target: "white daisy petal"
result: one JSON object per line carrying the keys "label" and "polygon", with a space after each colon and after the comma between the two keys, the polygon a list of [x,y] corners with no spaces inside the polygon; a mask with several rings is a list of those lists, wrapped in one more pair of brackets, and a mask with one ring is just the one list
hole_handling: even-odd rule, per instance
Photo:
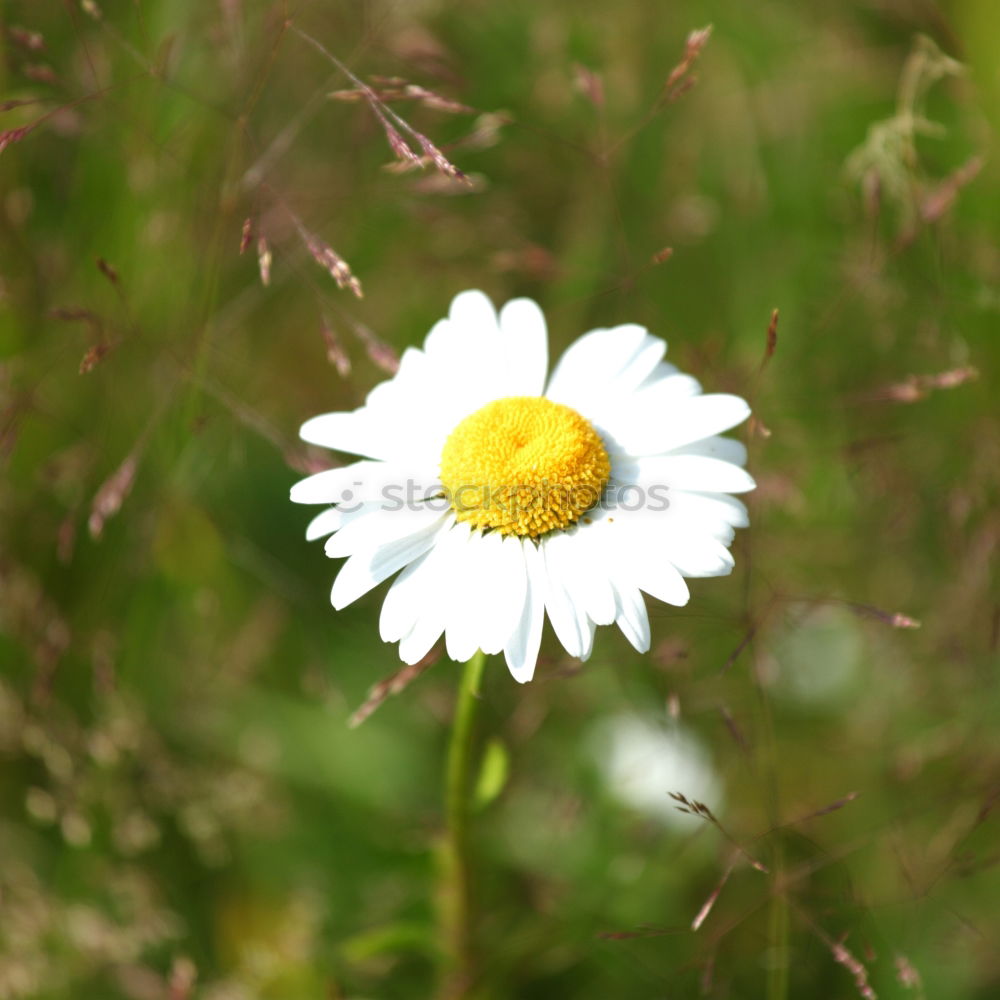
{"label": "white daisy petal", "polygon": [[453,427],[456,413],[450,406],[442,405],[444,398],[440,395],[447,387],[452,373],[441,371],[442,365],[436,366],[423,351],[410,347],[403,353],[398,371],[394,378],[378,385],[368,395],[363,410],[369,421],[385,428],[391,428],[386,457],[414,464],[436,466],[444,440]]}
{"label": "white daisy petal", "polygon": [[346,466],[329,469],[312,475],[294,484],[290,492],[291,502],[309,504],[328,504],[345,500],[343,494],[357,478],[360,474],[369,475],[383,464],[375,461],[362,461]]}
{"label": "white daisy petal", "polygon": [[635,582],[639,589],[665,603],[680,607],[688,603],[690,596],[688,588],[681,574],[673,563],[664,558],[655,562],[639,555],[633,564],[635,571]]}
{"label": "white daisy petal", "polygon": [[672,490],[682,489],[706,492],[742,493],[755,489],[754,479],[742,468],[727,461],[697,455],[671,454],[667,455],[646,456],[618,463],[614,475],[618,477],[624,475],[628,481],[643,485],[662,485]]}
{"label": "white daisy petal", "polygon": [[503,351],[497,315],[490,300],[480,291],[468,291],[455,296],[447,319],[436,323],[425,341],[425,349],[430,365],[424,397],[425,403],[433,400],[433,409],[443,416],[450,430],[461,419],[491,400],[508,394],[504,388],[505,365],[496,363]]}
{"label": "white daisy petal", "polygon": [[343,512],[337,508],[330,508],[315,516],[306,528],[306,541],[316,540],[330,534],[342,525],[343,519]]}
{"label": "white daisy petal", "polygon": [[663,339],[647,335],[629,361],[608,386],[608,391],[616,396],[620,396],[624,393],[631,392],[641,385],[654,371],[666,352],[667,346]]}
{"label": "white daisy petal", "polygon": [[742,442],[732,438],[717,436],[713,436],[674,450],[671,454],[689,454],[717,458],[741,466],[745,466],[747,461],[747,448]]}
{"label": "white daisy petal", "polygon": [[633,324],[626,324],[610,329],[598,329],[585,334],[567,348],[560,360],[550,380],[546,393],[548,398],[582,410],[594,402],[595,394],[599,394],[601,387],[624,370],[644,343],[647,335],[643,327]]}
{"label": "white daisy petal", "polygon": [[484,336],[494,334],[498,327],[497,313],[489,297],[479,290],[471,290],[457,294],[450,305],[449,318],[452,323],[469,334],[475,333]]}
{"label": "white daisy petal", "polygon": [[626,579],[641,590],[666,603],[677,606],[685,606],[689,599],[689,592],[682,576],[669,557],[669,544],[661,537],[651,536],[648,528],[651,523],[643,511],[635,512],[620,512],[606,518],[605,526],[613,537],[620,568],[621,579]]}
{"label": "white daisy petal", "polygon": [[463,553],[464,563],[458,569],[457,579],[469,582],[461,586],[462,594],[454,596],[455,613],[449,616],[447,640],[449,654],[453,659],[466,660],[479,648],[488,654],[499,653],[515,630],[524,604],[526,583],[524,560],[519,541],[515,538],[506,538],[494,532],[486,535],[476,533],[471,536]]}
{"label": "white daisy petal", "polygon": [[636,402],[645,402],[656,400],[662,405],[666,402],[700,394],[702,390],[700,383],[693,376],[682,373],[672,364],[660,362],[637,390]]}
{"label": "white daisy petal", "polygon": [[633,455],[651,455],[669,452],[733,428],[749,416],[750,410],[746,402],[739,397],[728,394],[710,394],[677,399],[665,406],[640,405],[632,407],[622,407],[610,417],[605,416],[603,426],[614,440],[614,446]]}
{"label": "white daisy petal", "polygon": [[520,547],[526,575],[526,591],[520,618],[514,631],[504,647],[504,654],[509,670],[516,681],[523,683],[530,681],[534,674],[543,629],[545,606],[545,569],[540,551],[531,540],[519,540],[515,543]]}
{"label": "white daisy petal", "polygon": [[744,422],[750,415],[750,408],[745,400],[732,394],[716,393],[697,396],[678,404],[676,410],[678,423],[684,426],[671,433],[672,441],[668,448],[676,448],[729,430]]}
{"label": "white daisy petal", "polygon": [[444,624],[439,616],[418,619],[409,633],[400,640],[399,651],[400,658],[405,664],[412,665],[417,663],[428,654],[443,632]]}
{"label": "white daisy petal", "polygon": [[446,614],[445,640],[447,653],[454,660],[466,662],[479,649],[479,638],[476,627],[477,621],[475,602],[478,596],[474,584],[476,570],[484,550],[485,536],[475,531],[469,534],[464,544],[459,546],[454,556],[452,590]]}
{"label": "white daisy petal", "polygon": [[746,505],[739,499],[724,493],[700,492],[685,489],[673,490],[670,501],[673,506],[683,505],[688,509],[695,508],[706,518],[719,519],[735,528],[744,528],[749,526],[749,514]]}
{"label": "white daisy petal", "polygon": [[425,387],[424,406],[441,419],[433,421],[437,430],[446,425],[451,429],[464,416],[480,405],[483,392],[480,383],[486,368],[483,360],[490,356],[490,348],[478,332],[468,331],[449,320],[441,320],[433,328],[426,341],[426,350],[429,363],[429,370]]}
{"label": "white daisy petal", "polygon": [[442,510],[440,504],[428,504],[398,509],[393,506],[384,507],[379,505],[348,522],[329,538],[325,546],[326,555],[331,558],[346,557],[363,550],[370,550],[418,532],[429,524],[436,523],[445,515],[452,516],[450,510]]}
{"label": "white daisy petal", "polygon": [[401,353],[398,370],[392,378],[373,387],[366,396],[365,406],[370,412],[385,416],[389,409],[415,401],[425,392],[430,366],[426,353],[420,349],[410,346]]}
{"label": "white daisy petal", "polygon": [[363,518],[376,511],[382,509],[384,502],[380,499],[363,501],[353,501],[349,503],[344,503],[335,508],[340,517],[339,520],[338,531],[360,518]]}
{"label": "white daisy petal", "polygon": [[582,662],[586,662],[592,654],[597,626],[593,621],[585,617],[581,626],[583,635],[582,638],[582,646],[579,658]]}
{"label": "white daisy petal", "polygon": [[615,602],[613,589],[607,573],[608,559],[601,543],[604,533],[589,529],[590,525],[578,525],[574,531],[563,533],[560,548],[564,550],[564,561],[568,566],[563,583],[573,602],[585,611],[590,619],[597,625],[611,625],[615,618]]}
{"label": "white daisy petal", "polygon": [[299,434],[304,441],[334,450],[379,459],[391,458],[394,453],[392,429],[377,422],[365,407],[351,412],[334,412],[313,417],[301,426]]}
{"label": "white daisy petal", "polygon": [[439,520],[429,523],[413,534],[394,541],[373,551],[363,551],[353,554],[343,565],[334,582],[331,593],[331,602],[335,609],[340,610],[352,603],[383,581],[432,547],[437,536],[450,526],[452,514],[440,515]]}
{"label": "white daisy petal", "polygon": [[427,571],[427,566],[437,549],[431,549],[405,567],[390,587],[382,606],[379,622],[380,636],[384,642],[394,642],[400,640],[412,631],[423,608],[423,599],[432,574]]}
{"label": "white daisy petal", "polygon": [[575,657],[583,656],[584,638],[579,614],[572,604],[566,590],[563,580],[565,575],[562,570],[557,547],[552,544],[560,536],[557,534],[543,538],[539,549],[541,554],[545,572],[545,607],[557,637],[568,654]]}
{"label": "white daisy petal", "polygon": [[704,577],[728,575],[733,570],[734,560],[727,548],[714,538],[706,535],[675,532],[668,536],[665,542],[665,550],[674,566],[686,577]]}
{"label": "white daisy petal", "polygon": [[480,646],[486,654],[499,653],[504,649],[518,625],[525,604],[527,583],[525,560],[520,540],[512,535],[504,538],[498,563],[492,611],[484,625],[483,639]]}
{"label": "white daisy petal", "polygon": [[731,508],[721,503],[714,503],[710,495],[698,495],[686,493],[682,491],[672,491],[669,495],[669,515],[662,520],[676,526],[674,530],[697,538],[708,537],[727,546],[732,543],[740,513],[737,508]]}
{"label": "white daisy petal", "polygon": [[[699,577],[729,575],[735,562],[720,538],[733,530],[730,526],[716,517],[706,518],[701,508],[682,505],[674,505],[665,513],[645,509],[616,511],[608,534],[618,533],[613,540],[617,551],[625,552],[633,564],[637,558],[645,564],[647,574],[667,560],[685,577]],[[628,575],[617,574],[614,583],[629,580],[646,590],[638,580]]]}
{"label": "white daisy petal", "polygon": [[417,467],[387,462],[364,460],[352,464],[322,471],[298,482],[292,487],[290,495],[292,502],[307,504],[349,504],[382,498],[389,502],[397,501],[405,496],[405,489],[408,482],[417,484],[432,483],[436,477]]}
{"label": "white daisy petal", "polygon": [[616,580],[614,586],[616,605],[616,623],[630,644],[640,653],[645,653],[650,649],[651,635],[648,614],[639,588]]}
{"label": "white daisy petal", "polygon": [[500,310],[499,323],[502,341],[502,357],[507,359],[504,390],[507,395],[539,396],[544,392],[548,358],[547,332],[544,316],[536,303],[529,299],[523,298],[510,301]]}
{"label": "white daisy petal", "polygon": [[414,598],[415,609],[412,628],[401,640],[399,650],[401,661],[412,665],[425,657],[444,632],[450,597],[456,576],[457,552],[468,538],[468,526],[456,523],[442,537],[430,552],[419,574],[420,584],[419,592]]}
{"label": "white daisy petal", "polygon": [[609,446],[637,454],[641,452],[633,446],[632,438],[655,433],[664,426],[665,414],[673,413],[681,406],[701,393],[701,385],[691,376],[678,373],[670,366],[660,363],[653,372],[634,392],[622,396],[614,395],[595,417],[600,422],[602,431],[607,433]]}
{"label": "white daisy petal", "polygon": [[424,342],[424,352],[430,362],[436,362],[446,363],[450,361],[450,355],[461,348],[463,339],[461,329],[449,319],[445,318],[436,322],[427,335]]}
{"label": "white daisy petal", "polygon": [[500,601],[500,580],[502,573],[503,551],[503,537],[497,531],[485,535],[477,533],[470,539],[469,546],[476,550],[467,554],[467,567],[458,578],[464,581],[462,587],[463,593],[454,599],[463,606],[452,642],[462,645],[461,635],[468,635],[467,643],[474,643],[468,656],[455,656],[456,659],[467,659],[480,647],[485,652],[498,652],[504,639],[494,646],[494,631],[498,624],[497,606]]}
{"label": "white daisy petal", "polygon": [[[402,662],[408,665],[416,664],[426,656],[440,637],[443,630],[443,623],[436,619],[428,619],[417,622],[411,631],[399,641],[399,655]],[[436,627],[436,633],[431,630]]]}

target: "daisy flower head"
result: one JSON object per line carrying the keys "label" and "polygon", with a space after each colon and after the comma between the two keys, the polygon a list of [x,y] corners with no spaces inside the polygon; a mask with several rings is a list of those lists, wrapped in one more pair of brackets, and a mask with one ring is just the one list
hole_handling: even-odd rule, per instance
{"label": "daisy flower head", "polygon": [[448,656],[463,662],[479,650],[503,654],[515,680],[526,683],[534,674],[545,616],[568,654],[586,661],[592,650],[596,626],[616,624],[639,652],[649,650],[650,628],[643,594],[679,607],[690,598],[685,578],[724,575],[731,571],[733,529],[748,525],[747,507],[732,494],[753,490],[743,443],[720,435],[744,421],[751,411],[744,399],[728,394],[703,394],[698,381],[663,360],[667,344],[634,323],[590,331],[570,345],[549,377],[546,321],[537,304],[527,299],[510,300],[498,313],[483,292],[467,290],[453,300],[448,317],[435,324],[421,348],[407,348],[395,376],[375,387],[358,410],[324,414],[308,420],[299,431],[305,441],[362,458],[310,476],[291,488],[293,502],[326,505],[307,528],[307,539],[326,538],[326,555],[346,559],[333,584],[331,602],[339,611],[397,572],[381,609],[381,639],[398,643],[401,660],[415,664],[444,635]]}

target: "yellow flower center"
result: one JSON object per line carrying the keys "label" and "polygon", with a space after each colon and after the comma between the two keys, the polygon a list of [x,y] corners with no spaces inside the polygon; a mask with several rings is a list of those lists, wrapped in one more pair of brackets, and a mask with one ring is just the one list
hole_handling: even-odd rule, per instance
{"label": "yellow flower center", "polygon": [[446,441],[441,458],[441,480],[458,520],[470,522],[474,528],[532,537],[569,526],[597,503],[610,475],[610,463],[606,449],[592,425],[573,409],[542,397],[508,397],[490,403],[461,421]]}

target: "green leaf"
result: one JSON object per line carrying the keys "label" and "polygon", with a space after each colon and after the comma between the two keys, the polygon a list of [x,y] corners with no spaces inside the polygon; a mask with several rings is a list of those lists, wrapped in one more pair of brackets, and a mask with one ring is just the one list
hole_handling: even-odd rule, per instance
{"label": "green leaf", "polygon": [[341,944],[340,951],[345,960],[353,964],[358,964],[386,955],[395,955],[405,953],[430,954],[434,952],[434,945],[432,928],[425,924],[417,922],[397,922],[374,928],[352,936]]}
{"label": "green leaf", "polygon": [[509,774],[509,755],[503,743],[493,738],[486,746],[473,796],[473,804],[476,809],[483,809],[495,800],[503,790]]}

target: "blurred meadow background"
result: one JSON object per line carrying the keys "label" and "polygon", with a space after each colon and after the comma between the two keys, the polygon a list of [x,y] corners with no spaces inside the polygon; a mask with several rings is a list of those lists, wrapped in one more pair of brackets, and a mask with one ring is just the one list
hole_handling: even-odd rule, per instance
{"label": "blurred meadow background", "polygon": [[[1000,589],[996,570],[1000,531],[1000,162],[1000,6],[990,0],[661,0],[448,3],[435,0],[6,0],[0,20],[0,999],[307,1000],[314,998],[989,998],[1000,995]],[[488,662],[477,742],[483,753],[473,825],[475,975],[463,984],[440,972],[442,768],[459,668],[443,657],[352,727],[373,686],[401,667],[376,630],[383,587],[339,614],[326,599],[337,566],[303,536],[311,511],[288,503],[290,483],[336,458],[297,441],[307,416],[357,405],[464,288],[537,298],[549,319],[553,355],[587,328],[635,320],[670,342],[670,358],[713,390],[745,394],[756,411],[743,436],[758,484],[732,578],[695,581],[687,609],[651,605],[653,651],[638,657],[615,630],[601,630],[588,664],[565,659],[547,634],[537,680],[520,688],[498,658]],[[710,817],[680,813],[669,792],[706,804]]]}

